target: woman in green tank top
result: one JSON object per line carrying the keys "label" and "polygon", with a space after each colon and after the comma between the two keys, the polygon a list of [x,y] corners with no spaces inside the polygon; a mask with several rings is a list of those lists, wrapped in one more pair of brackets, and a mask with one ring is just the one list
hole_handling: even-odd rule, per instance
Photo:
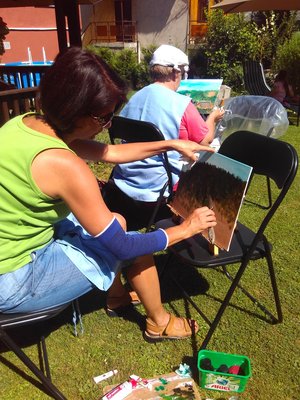
{"label": "woman in green tank top", "polygon": [[126,100],[127,87],[116,73],[99,57],[87,51],[74,47],[58,55],[54,63],[43,76],[40,86],[40,101],[43,114],[39,115],[30,113],[11,120],[0,129],[0,188],[1,203],[0,224],[0,312],[32,311],[65,303],[80,296],[95,287],[107,291],[107,314],[113,316],[121,315],[131,308],[131,297],[121,283],[120,272],[125,260],[131,260],[127,277],[145,308],[147,315],[145,339],[151,341],[189,337],[199,329],[195,321],[171,315],[162,307],[158,277],[152,254],[215,225],[215,213],[206,207],[200,208],[179,225],[164,231],[160,230],[149,233],[126,232],[126,222],[122,216],[111,213],[103,201],[97,180],[84,160],[123,163],[143,159],[170,150],[176,150],[186,157],[195,159],[194,152],[213,150],[189,141],[177,140],[132,144],[108,145],[94,140],[96,135],[109,126],[114,115]]}

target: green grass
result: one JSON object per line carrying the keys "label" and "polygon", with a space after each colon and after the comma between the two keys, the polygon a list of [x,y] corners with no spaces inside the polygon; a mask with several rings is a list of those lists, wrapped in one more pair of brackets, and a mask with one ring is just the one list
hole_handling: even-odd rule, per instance
{"label": "green grass", "polygon": [[[181,315],[189,314],[200,322],[200,330],[195,339],[151,345],[145,342],[142,337],[142,319],[137,322],[107,318],[103,308],[105,299],[104,294],[95,291],[83,297],[80,302],[83,315],[84,333],[78,337],[73,336],[70,309],[58,318],[40,326],[28,327],[18,334],[17,340],[25,345],[25,352],[37,361],[35,340],[41,331],[47,335],[47,343],[53,381],[70,400],[95,400],[100,398],[105,385],[118,383],[128,378],[129,374],[134,373],[144,377],[148,377],[173,371],[183,361],[191,366],[197,381],[197,353],[206,328],[200,317],[196,315],[194,310],[187,306],[173,286],[167,282],[162,282],[162,290],[165,307]],[[269,228],[267,233],[274,246],[273,256],[276,269],[284,316],[284,323],[273,326],[236,308],[236,306],[258,313],[253,305],[238,292],[234,295],[230,306],[225,313],[209,345],[209,349],[214,350],[247,355],[251,361],[253,376],[248,382],[245,392],[239,395],[240,400],[299,400],[300,341],[299,336],[299,262],[300,258],[299,173],[296,180]],[[225,292],[224,278],[215,271],[200,271],[180,265],[174,265],[174,272],[181,273],[181,280],[188,282],[195,302],[211,315],[216,306],[216,302]],[[50,398],[29,382],[17,375],[11,363],[28,375],[26,369],[11,352],[3,352],[0,356],[10,368],[0,362],[0,398],[5,400],[26,399],[42,400]],[[268,282],[264,262],[254,262],[248,269],[243,280],[266,304],[271,304]],[[290,126],[287,132],[281,139],[290,142],[300,152],[300,127]],[[256,207],[243,204],[240,220],[252,224],[261,211]],[[119,369],[119,375],[98,385],[94,384],[92,377],[115,368]],[[266,199],[264,190],[266,182],[257,180],[250,195],[262,201]],[[200,389],[202,398],[227,399],[235,393],[228,394]],[[103,171],[103,165],[92,165],[99,178],[107,178],[110,168]],[[140,305],[137,310],[143,315],[143,309]],[[157,257],[159,265],[162,256]]]}

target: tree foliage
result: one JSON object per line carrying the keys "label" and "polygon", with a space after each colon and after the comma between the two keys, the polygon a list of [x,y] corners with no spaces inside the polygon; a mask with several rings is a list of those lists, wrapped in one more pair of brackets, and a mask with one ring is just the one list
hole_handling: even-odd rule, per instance
{"label": "tree foliage", "polygon": [[271,68],[277,56],[277,49],[282,48],[285,42],[289,41],[293,33],[298,29],[296,13],[292,12],[259,12],[251,14],[251,19],[246,19],[242,13],[225,15],[221,10],[213,10],[207,14],[208,28],[206,36],[198,44],[198,49],[193,51],[192,56],[192,69],[199,77],[222,77],[224,82],[234,90],[241,92],[243,80],[242,65],[243,61],[250,59],[262,62],[265,68]]}
{"label": "tree foliage", "polygon": [[141,88],[150,82],[149,70],[148,69],[148,64],[154,51],[156,47],[152,46],[142,49],[143,57],[144,55],[142,62],[138,63],[137,54],[134,50],[130,49],[114,50],[104,47],[95,46],[91,45],[88,49],[98,55],[106,61],[128,84],[132,89],[137,90]]}
{"label": "tree foliage", "polygon": [[5,51],[3,41],[5,40],[6,36],[9,32],[9,30],[6,23],[5,23],[1,17],[0,18],[0,55],[4,54]]}
{"label": "tree foliage", "polygon": [[277,72],[282,69],[287,71],[290,83],[291,83],[296,93],[300,93],[300,76],[299,72],[300,58],[300,32],[296,32],[289,40],[287,40],[278,46],[276,59],[274,62],[274,70]]}
{"label": "tree foliage", "polygon": [[270,68],[272,65],[276,56],[278,46],[280,46],[286,41],[290,40],[294,32],[298,29],[297,16],[296,12],[283,11],[279,12],[270,11],[268,12],[257,12],[252,14],[253,28],[258,41],[258,52],[255,58],[262,62],[265,68]]}
{"label": "tree foliage", "polygon": [[[232,14],[226,15],[220,10],[216,10],[209,13],[207,17],[208,27],[205,37],[199,45],[198,52],[193,56],[192,63],[197,63],[197,57],[202,57],[202,67],[205,65],[205,70],[200,66],[200,76],[211,77],[222,77],[225,84],[235,88],[240,87],[242,80],[242,73],[241,64],[243,60],[256,57],[258,47],[258,43],[253,31],[252,23],[246,21],[242,14]],[[205,63],[205,57],[208,61]]]}

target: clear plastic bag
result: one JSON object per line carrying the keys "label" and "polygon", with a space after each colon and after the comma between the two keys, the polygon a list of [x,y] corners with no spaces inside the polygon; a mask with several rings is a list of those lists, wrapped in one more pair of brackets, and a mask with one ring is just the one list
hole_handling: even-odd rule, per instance
{"label": "clear plastic bag", "polygon": [[286,131],[289,125],[289,123],[286,110],[282,104],[273,98],[264,96],[252,96],[243,96],[233,97],[227,100],[224,105],[225,113],[223,118],[216,127],[215,137],[218,138],[221,142],[233,132],[243,130],[250,131],[275,138],[282,136]]}

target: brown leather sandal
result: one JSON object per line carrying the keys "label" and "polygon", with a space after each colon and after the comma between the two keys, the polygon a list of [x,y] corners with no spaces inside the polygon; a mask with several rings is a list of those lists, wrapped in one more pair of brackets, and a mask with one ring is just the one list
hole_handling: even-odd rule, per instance
{"label": "brown leather sandal", "polygon": [[175,340],[189,338],[198,331],[195,320],[188,319],[184,318],[180,318],[183,322],[183,328],[179,329],[175,327],[175,321],[177,317],[170,313],[170,318],[166,326],[158,326],[148,319],[146,319],[146,329],[143,336],[146,341],[150,343],[159,342],[166,340]]}
{"label": "brown leather sandal", "polygon": [[131,299],[131,304],[133,304],[135,306],[141,304],[141,302],[136,292],[132,290],[128,292],[130,293],[129,294]]}
{"label": "brown leather sandal", "polygon": [[141,303],[136,292],[132,291],[128,292],[121,296],[116,297],[112,297],[112,296],[107,298],[107,302],[110,306],[111,307],[106,306],[106,314],[111,317],[122,317],[132,311],[134,306],[141,304]]}

